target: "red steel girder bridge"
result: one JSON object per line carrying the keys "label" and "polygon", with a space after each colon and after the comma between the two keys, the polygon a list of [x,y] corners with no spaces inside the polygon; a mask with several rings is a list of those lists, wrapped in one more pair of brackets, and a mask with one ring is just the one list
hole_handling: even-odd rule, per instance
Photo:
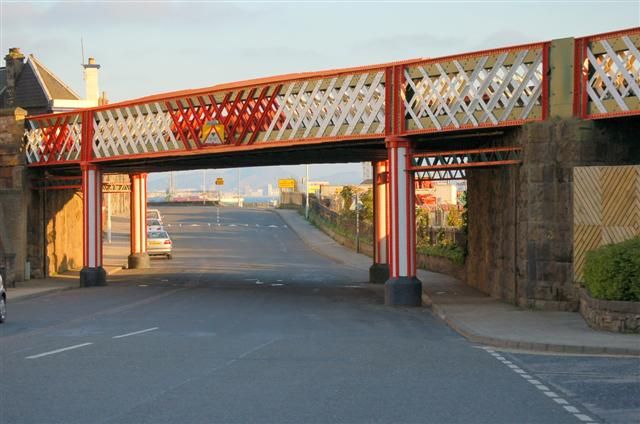
{"label": "red steel girder bridge", "polygon": [[370,160],[374,162],[377,204],[375,265],[386,265],[390,276],[387,301],[392,304],[414,304],[420,300],[415,277],[415,238],[412,202],[415,173],[435,179],[461,178],[468,167],[513,165],[519,163],[518,148],[485,150],[461,149],[452,140],[547,119],[555,114],[586,119],[608,119],[640,114],[640,27],[610,33],[521,45],[432,59],[418,59],[380,65],[281,76],[217,85],[212,87],[155,95],[83,110],[28,117],[25,132],[25,155],[29,166],[62,176],[81,176],[84,204],[85,284],[101,283],[101,264],[100,210],[103,172],[126,172],[132,175],[132,255],[144,255],[145,172],[169,170],[288,164],[344,162]]}

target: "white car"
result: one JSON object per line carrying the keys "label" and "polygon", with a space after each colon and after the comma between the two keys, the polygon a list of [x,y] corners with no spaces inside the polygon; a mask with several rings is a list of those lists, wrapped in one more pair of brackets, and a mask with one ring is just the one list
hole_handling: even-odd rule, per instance
{"label": "white car", "polygon": [[147,209],[146,214],[146,219],[148,220],[153,219],[158,220],[162,225],[162,217],[159,210],[157,209]]}
{"label": "white car", "polygon": [[157,231],[164,231],[162,224],[159,220],[155,219],[147,219],[147,230],[148,232]]}
{"label": "white car", "polygon": [[0,323],[3,323],[6,319],[6,292],[3,284],[3,280],[1,274],[0,276]]}
{"label": "white car", "polygon": [[165,256],[169,259],[172,259],[172,242],[167,232],[165,231],[149,231],[147,234],[147,254],[150,256],[160,255]]}

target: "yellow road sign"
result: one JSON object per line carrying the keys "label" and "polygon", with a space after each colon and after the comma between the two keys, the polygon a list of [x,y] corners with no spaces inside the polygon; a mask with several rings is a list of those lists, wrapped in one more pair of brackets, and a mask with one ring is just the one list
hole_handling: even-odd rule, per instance
{"label": "yellow road sign", "polygon": [[218,185],[224,185],[224,179],[219,177],[217,179],[216,177],[215,184]]}
{"label": "yellow road sign", "polygon": [[296,187],[296,180],[291,178],[289,179],[279,179],[278,183],[278,187],[282,189],[284,188],[287,189],[295,189]]}
{"label": "yellow road sign", "polygon": [[216,120],[204,122],[202,129],[201,142],[207,144],[222,144],[225,138],[225,129],[223,124],[221,124]]}

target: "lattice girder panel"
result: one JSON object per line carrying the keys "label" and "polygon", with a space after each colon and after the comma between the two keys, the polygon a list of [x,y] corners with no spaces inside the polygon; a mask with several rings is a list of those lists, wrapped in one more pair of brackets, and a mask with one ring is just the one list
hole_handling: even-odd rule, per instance
{"label": "lattice girder panel", "polygon": [[578,45],[582,47],[582,67],[581,72],[583,95],[583,116],[593,118],[634,114],[640,114],[640,27],[636,29],[612,34],[591,37],[579,40]]}
{"label": "lattice girder panel", "polygon": [[431,60],[407,66],[404,71],[401,95],[404,108],[405,133],[417,133],[520,124],[524,122],[543,119],[544,70],[546,66],[545,44],[537,44],[508,49],[491,51],[470,55]]}
{"label": "lattice girder panel", "polygon": [[283,142],[344,137],[383,136],[385,129],[385,68],[306,79],[276,81],[272,83],[157,100],[147,103],[101,108],[94,112],[93,156],[98,159],[168,152],[173,152],[246,145],[257,143]]}
{"label": "lattice girder panel", "polygon": [[94,158],[100,159],[104,158],[181,150],[181,146],[176,139],[173,129],[173,121],[165,106],[160,102],[150,102],[141,104],[103,109],[94,111],[92,154]]}
{"label": "lattice girder panel", "polygon": [[416,153],[412,156],[412,165],[410,170],[416,172],[442,170],[454,170],[493,166],[508,165],[521,163],[520,154],[522,149],[518,147],[501,147],[497,148],[488,148],[442,152]]}
{"label": "lattice girder panel", "polygon": [[304,139],[367,135],[383,135],[385,128],[385,70],[381,69],[364,72],[309,80],[294,81],[284,85],[276,103],[277,107],[276,113],[265,134],[260,136],[260,142],[267,142]]}
{"label": "lattice girder panel", "polygon": [[463,169],[444,169],[442,170],[433,170],[417,171],[414,173],[414,177],[415,181],[440,181],[459,180],[466,179],[466,171]]}
{"label": "lattice girder panel", "polygon": [[25,152],[27,163],[32,165],[53,164],[68,162],[75,162],[80,160],[82,145],[82,118],[81,113],[67,113],[41,118],[28,120],[24,135],[25,139]]}

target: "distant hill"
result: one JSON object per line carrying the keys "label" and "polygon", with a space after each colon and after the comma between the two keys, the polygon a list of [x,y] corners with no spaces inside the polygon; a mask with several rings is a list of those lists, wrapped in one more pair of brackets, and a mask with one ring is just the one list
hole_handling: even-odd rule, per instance
{"label": "distant hill", "polygon": [[[254,189],[260,189],[271,183],[275,188],[280,178],[296,178],[299,182],[305,173],[305,166],[297,165],[295,166],[281,166],[246,168],[240,169],[240,184],[242,188],[248,186]],[[361,163],[350,163],[352,164],[310,165],[310,181],[327,181],[333,184],[359,184],[363,179],[362,167]],[[177,190],[191,189],[200,190],[203,182],[203,170],[183,171],[174,173],[174,183]],[[206,170],[207,186],[210,187],[214,184],[215,178],[220,177],[224,178],[225,184],[222,190],[229,191],[237,189],[237,169],[225,169],[223,170]],[[169,180],[169,173],[151,173],[148,178],[148,191],[164,191],[168,188]]]}

